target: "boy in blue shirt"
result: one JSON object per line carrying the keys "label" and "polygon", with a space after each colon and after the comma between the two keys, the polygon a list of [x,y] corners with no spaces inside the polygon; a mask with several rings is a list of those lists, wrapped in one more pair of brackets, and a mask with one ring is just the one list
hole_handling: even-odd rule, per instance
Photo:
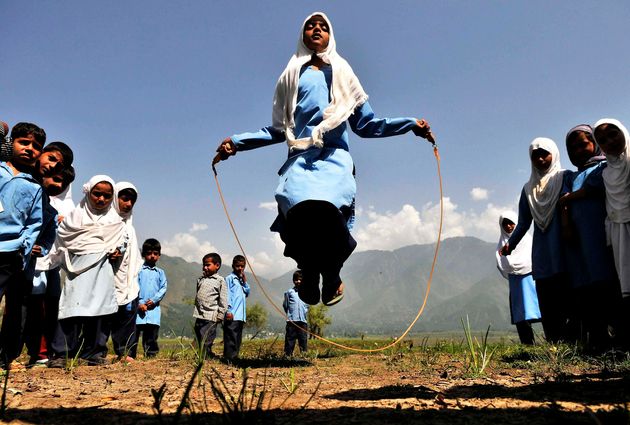
{"label": "boy in blue shirt", "polygon": [[244,272],[246,263],[245,258],[241,255],[236,255],[233,259],[232,265],[233,271],[225,279],[228,289],[228,307],[223,325],[224,337],[224,358],[227,362],[231,362],[237,359],[239,354],[242,338],[243,327],[246,320],[246,298],[250,292],[250,288],[246,280]]}
{"label": "boy in blue shirt", "polygon": [[299,288],[302,283],[302,272],[298,269],[293,275],[293,279],[294,287],[286,291],[284,294],[283,308],[287,316],[284,351],[286,356],[292,356],[297,339],[301,353],[307,352],[307,322],[308,306],[300,299],[298,294]]}
{"label": "boy in blue shirt", "polygon": [[161,255],[161,243],[155,239],[151,238],[143,242],[142,252],[145,262],[140,271],[138,277],[139,288],[138,313],[136,320],[136,331],[134,335],[134,340],[129,351],[129,356],[136,359],[138,343],[141,335],[144,352],[145,357],[155,357],[159,351],[158,340],[160,324],[160,303],[165,295],[167,288],[167,280],[164,271],[155,266]]}
{"label": "boy in blue shirt", "polygon": [[18,123],[12,128],[11,137],[13,150],[11,159],[6,162],[0,162],[0,298],[6,294],[5,316],[3,321],[5,330],[0,335],[0,362],[4,368],[19,355],[20,339],[22,320],[22,299],[30,293],[30,285],[26,277],[25,270],[42,225],[42,188],[31,174],[43,148],[46,138],[44,130],[31,123]]}

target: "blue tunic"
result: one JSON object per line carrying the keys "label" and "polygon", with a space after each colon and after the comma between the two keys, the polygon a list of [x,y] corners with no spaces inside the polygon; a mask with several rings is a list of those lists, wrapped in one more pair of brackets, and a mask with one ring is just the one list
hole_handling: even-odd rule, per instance
{"label": "blue tunic", "polygon": [[161,316],[161,312],[160,303],[166,293],[168,284],[165,273],[161,268],[156,267],[152,267],[144,263],[138,275],[139,293],[139,304],[145,304],[149,299],[155,304],[154,308],[145,312],[138,312],[136,319],[136,324],[141,325],[147,324],[160,326]]}
{"label": "blue tunic", "polygon": [[[534,228],[532,247],[532,275],[535,280],[551,278],[558,274],[566,272],[566,268],[564,252],[561,236],[561,222],[559,210],[557,208],[552,219],[544,233],[536,224]],[[515,248],[518,243],[531,226],[533,219],[526,195],[523,189],[519,202],[518,219],[518,223],[509,240],[508,243],[511,248]]]}
{"label": "blue tunic", "polygon": [[287,321],[302,322],[307,322],[308,306],[300,299],[297,291],[295,287],[286,291],[284,294],[283,308],[287,316]]}
{"label": "blue tunic", "polygon": [[574,232],[574,241],[566,245],[567,253],[567,263],[570,274],[572,286],[576,288],[594,284],[598,282],[610,282],[616,280],[616,274],[612,252],[610,248],[606,243],[605,220],[606,216],[605,197],[605,190],[602,173],[606,166],[606,162],[602,161],[582,170],[569,173],[565,184],[570,191],[585,189],[589,192],[587,197],[572,201],[569,205],[569,213]]}
{"label": "blue tunic", "polygon": [[524,321],[539,321],[541,317],[536,289],[534,280],[531,274],[521,275],[508,274],[511,318],[512,325]]}
{"label": "blue tunic", "polygon": [[[356,189],[354,174],[354,163],[349,153],[347,123],[344,123],[323,135],[324,147],[320,149],[316,147],[290,152],[287,160],[279,171],[279,183],[275,192],[275,197],[281,213],[285,216],[292,207],[303,201],[310,200],[321,200],[330,202],[338,208],[345,207],[353,208]],[[296,138],[310,137],[314,127],[321,123],[324,110],[329,106],[332,77],[332,68],[327,66],[317,71],[311,67],[304,67],[301,71],[298,88],[296,108],[294,116],[295,125],[294,132]],[[348,121],[352,130],[361,137],[384,137],[403,134],[411,130],[416,124],[416,120],[412,118],[380,119],[375,117],[369,103],[365,103],[355,109]],[[236,135],[230,137],[239,151],[252,149],[286,141],[284,135],[271,127],[266,127],[256,132]],[[353,223],[350,219],[349,226]]]}
{"label": "blue tunic", "polygon": [[247,282],[243,282],[236,274],[232,273],[225,278],[228,289],[228,305],[227,312],[232,313],[234,321],[239,321],[246,322],[246,299],[250,292],[250,288]]}

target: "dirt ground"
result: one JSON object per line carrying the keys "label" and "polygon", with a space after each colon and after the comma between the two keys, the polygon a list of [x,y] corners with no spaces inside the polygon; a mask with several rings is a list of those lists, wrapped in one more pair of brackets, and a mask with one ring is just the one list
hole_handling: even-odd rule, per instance
{"label": "dirt ground", "polygon": [[[482,375],[472,375],[466,365],[465,353],[411,351],[382,354],[318,355],[310,359],[288,360],[268,355],[263,361],[254,356],[237,366],[224,364],[217,360],[207,360],[193,383],[188,404],[177,414],[186,388],[195,370],[193,359],[161,358],[126,364],[117,363],[99,367],[77,366],[71,370],[38,368],[10,373],[6,393],[6,410],[3,423],[20,424],[166,424],[243,423],[252,424],[409,423],[464,424],[472,423],[521,424],[577,423],[592,424],[630,424],[630,372],[613,370],[605,364],[558,362],[553,357],[532,360],[527,356],[497,357]],[[244,403],[230,403],[230,394],[236,399],[243,393]],[[156,404],[157,393],[164,384],[164,397]],[[227,400],[222,410],[220,399]]]}

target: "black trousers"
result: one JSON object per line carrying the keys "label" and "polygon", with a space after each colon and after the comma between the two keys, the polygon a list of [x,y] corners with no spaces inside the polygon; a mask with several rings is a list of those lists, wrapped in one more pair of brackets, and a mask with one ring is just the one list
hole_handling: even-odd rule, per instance
{"label": "black trousers", "polygon": [[211,321],[197,318],[194,325],[195,336],[197,341],[198,347],[203,348],[203,356],[206,358],[213,357],[212,347],[214,342],[216,338],[217,329],[219,322]]}
{"label": "black trousers", "polygon": [[134,334],[134,341],[129,351],[129,356],[136,359],[139,341],[142,337],[142,345],[145,357],[155,357],[159,351],[158,339],[160,326],[152,324],[140,324],[136,326],[136,330]]}
{"label": "black trousers", "polygon": [[231,361],[238,358],[242,340],[242,334],[244,323],[243,321],[225,320],[223,325],[224,339],[224,348],[223,355],[226,360]]}
{"label": "black trousers", "polygon": [[0,335],[0,363],[9,364],[20,355],[23,344],[22,333],[25,317],[23,305],[26,297],[30,294],[32,287],[32,282],[27,281],[23,268],[23,261],[21,255],[17,252],[5,252],[0,254],[0,299],[5,296],[5,308]]}
{"label": "black trousers", "polygon": [[308,329],[306,322],[302,322],[298,321],[294,322],[288,321],[286,322],[284,352],[286,356],[291,356],[294,350],[296,339],[302,353],[307,352],[307,347],[308,335],[306,331],[301,329]]}
{"label": "black trousers", "polygon": [[536,287],[541,315],[541,319],[545,337],[549,343],[556,343],[568,339],[568,332],[567,325],[569,312],[567,296],[568,290],[568,282],[566,276],[561,273],[550,278],[542,279],[536,279]]}
{"label": "black trousers", "polygon": [[531,323],[525,320],[520,322],[515,323],[521,344],[530,345],[534,345],[534,335]]}
{"label": "black trousers", "polygon": [[118,311],[111,316],[111,320],[109,324],[109,332],[111,335],[114,351],[117,356],[126,356],[130,355],[131,347],[138,343],[135,338],[136,330],[136,322],[138,303],[138,297],[126,305],[119,306]]}
{"label": "black trousers", "polygon": [[72,317],[59,320],[56,333],[52,342],[53,358],[72,358],[78,355],[80,358],[95,362],[102,361],[106,357],[108,352],[107,343],[108,336],[107,332],[108,328],[107,324],[111,319],[111,314],[106,316],[84,317]]}

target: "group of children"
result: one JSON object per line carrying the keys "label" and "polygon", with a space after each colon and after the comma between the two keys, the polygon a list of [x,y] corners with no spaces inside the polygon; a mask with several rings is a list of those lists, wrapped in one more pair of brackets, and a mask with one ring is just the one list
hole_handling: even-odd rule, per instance
{"label": "group of children", "polygon": [[[147,239],[140,251],[132,221],[132,211],[139,192],[131,183],[123,182],[116,183],[107,175],[96,175],[83,185],[83,198],[76,207],[72,201],[71,186],[75,176],[72,150],[62,142],[46,143],[46,132],[35,124],[17,123],[3,142],[5,156],[0,163],[0,296],[6,300],[0,335],[0,362],[5,369],[15,362],[26,344],[30,366],[64,367],[69,359],[81,358],[91,365],[99,365],[106,362],[108,340],[111,335],[115,353],[118,359],[130,361],[135,357],[139,334],[143,333],[143,343],[147,357],[157,353],[157,334],[159,327],[159,304],[166,291],[167,282],[163,271],[155,267],[161,248],[157,239]],[[61,269],[66,275],[61,285]]]}
{"label": "group of children", "polygon": [[[553,343],[561,341],[582,343],[587,349],[599,351],[617,347],[630,349],[630,164],[628,131],[618,120],[602,119],[593,126],[582,124],[571,129],[566,136],[566,148],[571,162],[577,170],[566,170],[561,167],[558,148],[549,138],[535,138],[530,145],[531,176],[521,191],[517,218],[508,211],[501,216],[499,223],[502,234],[498,247],[497,260],[499,268],[510,283],[510,303],[513,322],[523,343],[534,343],[530,322],[541,321],[546,339]],[[534,224],[533,237],[526,234],[533,220]]]}

